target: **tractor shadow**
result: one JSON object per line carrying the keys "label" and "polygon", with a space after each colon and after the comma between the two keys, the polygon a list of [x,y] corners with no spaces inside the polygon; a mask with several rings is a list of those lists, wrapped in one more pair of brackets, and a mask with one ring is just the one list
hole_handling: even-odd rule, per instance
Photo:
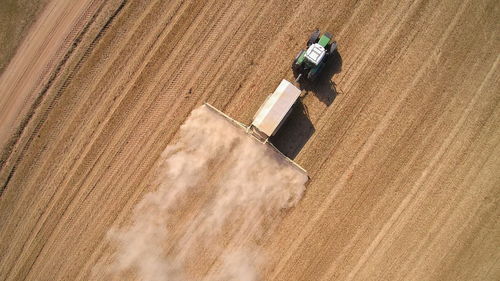
{"label": "tractor shadow", "polygon": [[328,106],[332,104],[338,93],[336,88],[336,84],[332,81],[332,77],[336,74],[340,73],[342,69],[342,58],[340,54],[337,49],[331,56],[328,60],[323,70],[320,74],[316,81],[312,82],[306,80],[301,78],[300,85],[301,89],[305,91],[303,97],[307,96],[312,92],[319,100]]}
{"label": "tractor shadow", "polygon": [[310,119],[305,105],[299,100],[294,106],[290,115],[282,126],[278,131],[277,134],[270,138],[270,142],[284,154],[284,155],[293,160],[298,154],[316,130],[315,129]]}
{"label": "tractor shadow", "polygon": [[342,59],[340,54],[337,49],[329,59],[323,71],[314,83],[309,82],[304,79],[300,85],[301,89],[305,91],[300,100],[296,102],[289,117],[278,131],[276,135],[270,138],[270,142],[285,155],[292,160],[296,157],[314,133],[315,129],[309,117],[307,108],[302,102],[303,98],[312,92],[322,102],[328,106],[332,104],[337,94],[336,85],[331,81],[333,76],[341,72],[342,68]]}

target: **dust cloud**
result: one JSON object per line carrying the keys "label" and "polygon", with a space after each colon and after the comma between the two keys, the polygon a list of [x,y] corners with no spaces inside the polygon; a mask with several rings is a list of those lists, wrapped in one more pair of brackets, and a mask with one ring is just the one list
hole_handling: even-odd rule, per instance
{"label": "dust cloud", "polygon": [[307,178],[302,172],[278,155],[275,151],[252,138],[241,128],[205,106],[193,110],[187,121],[181,126],[177,143],[166,148],[157,164],[155,191],[145,195],[135,208],[130,223],[121,228],[111,230],[108,235],[116,250],[113,260],[106,268],[108,277],[154,281],[233,281],[261,281],[260,269],[266,262],[266,255],[258,246],[260,241],[270,234],[286,209],[295,205],[302,196]]}

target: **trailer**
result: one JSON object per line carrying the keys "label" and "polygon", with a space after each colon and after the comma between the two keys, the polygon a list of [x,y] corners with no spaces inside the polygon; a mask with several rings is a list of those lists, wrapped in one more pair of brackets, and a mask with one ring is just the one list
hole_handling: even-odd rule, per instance
{"label": "trailer", "polygon": [[251,136],[264,145],[266,145],[276,152],[280,157],[289,162],[296,167],[306,175],[308,175],[306,171],[292,160],[279,151],[276,147],[269,142],[269,138],[275,135],[290,114],[294,105],[297,101],[302,91],[299,89],[290,82],[286,80],[282,80],[274,92],[268,96],[254,116],[252,123],[248,126],[233,119],[211,105],[207,103],[205,105],[209,108],[230,121],[235,125],[240,127],[245,130],[248,135]]}
{"label": "trailer", "polygon": [[301,94],[300,90],[287,80],[282,80],[279,85],[273,93],[269,95],[254,116],[252,123],[248,128],[250,131],[263,141],[267,141],[269,137],[274,136],[279,129],[290,114],[293,106]]}

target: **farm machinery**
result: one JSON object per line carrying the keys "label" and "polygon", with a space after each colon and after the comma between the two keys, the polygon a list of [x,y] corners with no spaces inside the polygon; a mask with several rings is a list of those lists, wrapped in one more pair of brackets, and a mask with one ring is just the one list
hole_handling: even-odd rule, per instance
{"label": "farm machinery", "polygon": [[[291,163],[306,175],[308,174],[304,169],[283,154],[269,142],[269,138],[275,135],[290,114],[295,104],[301,95],[301,90],[292,83],[283,79],[273,93],[269,95],[254,116],[252,123],[247,126],[229,117],[209,104],[205,104],[208,108],[229,120],[234,124],[243,128],[250,135],[260,142],[270,147],[284,159]],[[330,33],[325,33],[320,36],[320,30],[315,30],[311,35],[307,43],[307,49],[300,51],[294,60],[292,67],[297,83],[303,75],[308,80],[312,82],[318,77],[325,66],[328,58],[336,51],[337,45]]]}
{"label": "farm machinery", "polygon": [[246,131],[246,133],[273,150],[283,159],[289,162],[301,172],[307,175],[306,171],[292,160],[280,152],[273,144],[269,142],[269,138],[275,135],[290,114],[293,106],[296,102],[301,94],[301,90],[299,89],[290,82],[286,80],[282,80],[274,92],[268,96],[254,116],[252,123],[248,126],[237,121],[228,116],[211,105],[207,103],[205,104],[208,108],[229,120],[235,125],[240,127]]}
{"label": "farm machinery", "polygon": [[320,36],[320,30],[315,30],[310,36],[306,44],[307,48],[299,51],[294,60],[292,65],[292,69],[298,83],[302,75],[310,81],[315,81],[325,66],[328,59],[337,49],[337,44],[332,35],[327,32]]}

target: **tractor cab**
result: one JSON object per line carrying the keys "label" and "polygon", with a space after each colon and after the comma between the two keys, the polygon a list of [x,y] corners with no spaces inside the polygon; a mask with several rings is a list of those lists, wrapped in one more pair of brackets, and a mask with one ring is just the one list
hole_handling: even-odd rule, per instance
{"label": "tractor cab", "polygon": [[316,66],[320,64],[325,56],[326,54],[326,50],[324,47],[317,43],[310,45],[305,54],[306,63],[309,63],[313,65],[311,66]]}

